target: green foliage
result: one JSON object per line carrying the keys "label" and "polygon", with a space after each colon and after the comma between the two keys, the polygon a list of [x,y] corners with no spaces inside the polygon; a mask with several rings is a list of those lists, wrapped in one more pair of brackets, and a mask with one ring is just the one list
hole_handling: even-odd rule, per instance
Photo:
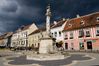
{"label": "green foliage", "polygon": [[59,41],[61,42],[57,43],[62,45],[63,43],[63,41]]}

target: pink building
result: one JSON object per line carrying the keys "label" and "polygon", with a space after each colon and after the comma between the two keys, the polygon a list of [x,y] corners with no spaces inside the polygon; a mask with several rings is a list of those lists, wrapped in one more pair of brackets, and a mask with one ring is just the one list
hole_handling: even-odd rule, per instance
{"label": "pink building", "polygon": [[68,50],[73,50],[71,49],[78,50],[99,50],[99,12],[95,12],[97,13],[93,13],[88,15],[82,16],[68,20],[68,21],[65,26],[63,31],[64,35],[64,48]]}

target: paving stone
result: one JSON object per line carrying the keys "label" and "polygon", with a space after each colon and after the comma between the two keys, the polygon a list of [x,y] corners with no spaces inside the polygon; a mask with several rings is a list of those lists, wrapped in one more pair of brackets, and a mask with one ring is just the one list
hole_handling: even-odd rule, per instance
{"label": "paving stone", "polygon": [[42,61],[28,60],[27,61],[26,56],[23,56],[11,58],[8,58],[14,61],[9,62],[9,64],[16,65],[20,65],[33,64],[37,64],[45,66],[57,66],[66,65],[72,63],[72,61],[77,60],[77,61],[82,60],[90,60],[92,58],[88,57],[83,57],[86,55],[72,54],[74,55],[70,55],[72,56],[66,59],[60,60],[54,60],[46,61]]}

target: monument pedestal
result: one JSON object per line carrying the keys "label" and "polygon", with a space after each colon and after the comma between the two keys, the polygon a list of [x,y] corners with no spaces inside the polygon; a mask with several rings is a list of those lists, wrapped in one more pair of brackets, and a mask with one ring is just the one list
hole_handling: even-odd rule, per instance
{"label": "monument pedestal", "polygon": [[39,53],[41,53],[45,54],[53,52],[53,42],[52,38],[48,37],[49,38],[41,38],[39,50]]}

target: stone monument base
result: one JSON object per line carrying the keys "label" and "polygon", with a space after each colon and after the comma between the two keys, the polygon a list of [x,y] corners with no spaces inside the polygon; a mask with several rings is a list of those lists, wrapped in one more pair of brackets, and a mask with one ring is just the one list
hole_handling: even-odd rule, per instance
{"label": "stone monument base", "polygon": [[42,53],[44,54],[53,52],[53,42],[52,38],[48,37],[49,38],[41,38],[39,49],[39,53],[43,54]]}
{"label": "stone monument base", "polygon": [[[61,54],[33,54],[31,55],[27,55],[27,60],[31,60],[44,61],[55,60],[59,60],[67,58],[63,55]],[[67,57],[69,57],[68,55]]]}

